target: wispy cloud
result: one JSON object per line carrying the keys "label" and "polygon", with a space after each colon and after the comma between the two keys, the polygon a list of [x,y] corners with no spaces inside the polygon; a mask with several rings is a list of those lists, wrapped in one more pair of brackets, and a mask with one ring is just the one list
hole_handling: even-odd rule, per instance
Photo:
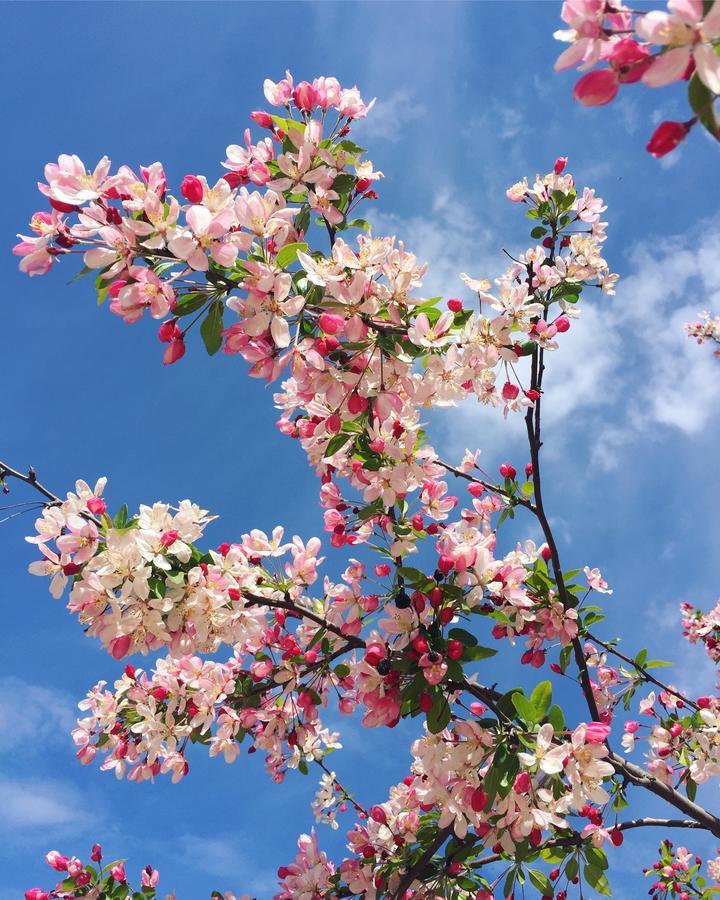
{"label": "wispy cloud", "polygon": [[0,797],[2,797],[2,816],[0,816],[0,830],[13,837],[16,830],[42,828],[53,830],[60,828],[78,827],[86,825],[91,821],[90,804],[79,802],[78,792],[74,785],[54,780],[13,780],[5,779],[0,781]]}
{"label": "wispy cloud", "polygon": [[24,754],[45,751],[49,743],[69,742],[68,735],[75,721],[73,700],[67,693],[55,689],[28,683],[14,676],[0,677],[0,753],[22,747]]}
{"label": "wispy cloud", "polygon": [[358,121],[354,127],[354,134],[356,139],[361,142],[384,140],[396,142],[403,138],[405,127],[428,114],[426,108],[408,88],[398,89],[386,96],[377,99],[370,116],[366,119]]}
{"label": "wispy cloud", "polygon": [[217,878],[232,879],[233,889],[252,893],[253,896],[264,897],[270,896],[277,888],[277,881],[272,872],[264,872],[255,855],[248,851],[248,835],[244,831],[210,838],[190,833],[183,834],[178,838],[177,847],[179,854],[185,858],[193,858],[198,868]]}

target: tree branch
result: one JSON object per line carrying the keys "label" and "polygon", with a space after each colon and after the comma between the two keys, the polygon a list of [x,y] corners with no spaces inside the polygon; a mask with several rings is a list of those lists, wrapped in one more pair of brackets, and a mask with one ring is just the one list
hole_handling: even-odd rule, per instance
{"label": "tree branch", "polygon": [[618,773],[622,775],[631,783],[637,786],[643,787],[692,818],[698,826],[709,831],[716,837],[720,837],[720,819],[690,800],[685,796],[675,789],[659,781],[639,767],[611,751],[607,759],[615,768]]}
{"label": "tree branch", "polygon": [[439,831],[435,838],[428,846],[415,864],[406,870],[398,886],[391,896],[390,900],[400,900],[404,894],[416,877],[421,877],[427,865],[435,853],[453,832],[453,826],[450,825]]}
{"label": "tree branch", "polygon": [[37,476],[34,468],[30,466],[27,474],[21,473],[0,460],[0,482],[10,477],[18,480],[32,487],[49,500],[51,504],[63,502],[60,498],[45,487],[37,480]]}
{"label": "tree branch", "polygon": [[588,639],[601,646],[606,650],[633,667],[643,676],[645,680],[652,683],[663,690],[673,695],[684,702],[688,706],[695,709],[699,708],[696,703],[677,691],[664,684],[648,672],[646,668],[638,664],[632,659],[623,654],[612,645],[600,640],[589,632],[587,634]]}

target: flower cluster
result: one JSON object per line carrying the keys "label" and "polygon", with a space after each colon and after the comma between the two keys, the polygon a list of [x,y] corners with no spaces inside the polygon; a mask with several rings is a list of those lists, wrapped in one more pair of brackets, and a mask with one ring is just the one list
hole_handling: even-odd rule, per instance
{"label": "flower cluster", "polygon": [[709,312],[702,312],[698,321],[686,324],[685,329],[689,337],[696,339],[698,344],[702,344],[706,341],[711,341],[719,345],[717,349],[714,351],[714,355],[720,357],[720,319],[720,315],[712,317]]}
{"label": "flower cluster", "polygon": [[625,723],[623,745],[626,752],[632,752],[640,739],[645,742],[649,750],[646,768],[658,780],[669,785],[684,785],[690,798],[694,798],[697,786],[720,774],[720,697],[702,696],[689,703],[671,690],[663,690],[658,693],[651,692],[639,702],[640,713],[651,720],[651,724],[646,726],[632,720]]}
{"label": "flower cluster", "polygon": [[683,846],[675,847],[670,840],[664,839],[660,845],[657,860],[652,867],[643,869],[644,874],[654,880],[649,893],[653,900],[690,900],[695,897],[699,900],[709,900],[717,895],[720,878],[720,858],[712,860],[707,865],[708,873],[714,884],[708,887],[706,879],[700,875],[702,859]]}
{"label": "flower cluster", "polygon": [[[609,729],[597,723],[579,726],[573,732],[555,731],[550,723],[532,728],[521,739],[520,748],[509,745],[479,721],[465,721],[439,734],[427,734],[413,745],[414,760],[410,775],[390,790],[389,801],[372,806],[348,834],[348,846],[354,855],[337,866],[337,872],[319,856],[315,838],[302,841],[296,867],[315,880],[309,887],[326,897],[329,885],[343,885],[343,896],[382,897],[396,891],[406,865],[398,863],[412,858],[420,835],[430,821],[439,829],[449,828],[460,842],[471,836],[478,856],[486,848],[509,858],[531,854],[552,834],[561,833],[569,827],[568,816],[573,814],[592,819],[581,834],[592,854],[608,836],[619,842],[602,824],[602,816],[594,804],[605,805],[611,798],[601,784],[615,773],[605,758],[609,752],[604,742]],[[473,897],[489,884],[467,864],[454,864],[451,875],[465,879],[463,896]],[[292,890],[296,883],[287,881],[288,869],[279,869],[284,889],[279,898],[297,897]],[[560,875],[560,868],[553,873],[555,881]],[[420,889],[419,882],[407,886]]]}
{"label": "flower cluster", "polygon": [[[562,346],[588,290],[612,296],[616,280],[603,257],[605,204],[590,188],[578,189],[561,156],[548,173],[510,186],[506,197],[531,220],[531,246],[510,256],[511,264],[496,281],[461,275],[472,301],[424,296],[425,264],[393,236],[376,235],[356,213],[382,176],[347,135],[372,106],[330,77],[296,84],[289,72],[281,82],[265,82],[266,101],[284,114],[257,110],[251,118],[267,135],[228,146],[218,180],[188,174],[173,196],[161,164],[112,172],[106,158],[90,173],[76,156],[47,165],[41,191],[51,203],[15,250],[28,274],[42,274],[71,253],[81,254],[102,301],[128,324],[148,313],[159,320],[166,364],[179,360],[196,322],[208,352],[242,357],[252,376],[277,383],[278,429],[299,443],[320,480],[324,527],[332,547],[353,549],[338,577],[319,576],[321,542],[254,530],[208,551],[199,547],[214,516],[188,500],[107,512],[103,480],[48,503],[30,539],[41,555],[29,570],[49,577],[54,597],[69,589],[68,608],[115,659],[163,651],[146,671],[128,663],[120,677],[89,690],[74,735],[79,759],[140,783],[165,773],[178,782],[189,770],[189,746],[199,743],[231,764],[245,751],[263,753],[271,778],[282,782],[288,769],[323,772],[312,807],[317,821],[338,828],[340,813],[357,812],[345,859],[336,865],[320,850],[315,835],[301,837],[295,861],[279,870],[280,898],[419,896],[488,900],[528,881],[542,894],[562,900],[581,876],[600,895],[610,895],[604,847],[622,843],[624,826],[615,818],[630,787],[647,783],[647,773],[612,753],[608,743],[617,706],[652,679],[646,650],[630,659],[589,632],[604,617],[591,598],[613,593],[599,568],[564,571],[541,496],[540,411],[546,355]],[[403,717],[420,717],[426,728],[414,745],[411,771],[383,802],[364,810],[324,763],[340,736],[324,728],[319,714],[332,703],[345,715],[358,712],[365,727],[394,727]],[[695,785],[720,772],[717,698],[687,699],[665,686],[639,704],[653,721],[647,732],[649,771],[661,784],[693,794]],[[491,476],[470,449],[455,466],[443,461],[427,438],[423,416],[468,398],[526,418],[530,461],[501,463]],[[548,681],[502,693],[483,684],[483,661],[521,642],[520,662],[579,682],[590,714],[567,724]],[[565,4],[587,62],[608,47],[618,55],[618,18],[635,15],[597,0]],[[544,541],[501,545],[499,526],[521,510],[535,517]],[[685,631],[714,650],[714,622],[687,608]],[[644,731],[629,722],[623,743],[628,752]],[[484,867],[497,861],[505,866],[503,885]],[[583,23],[593,9],[601,24],[594,36]],[[618,79],[628,73],[614,56],[611,67]],[[695,40],[684,49],[697,58],[703,41]]]}
{"label": "flower cluster", "polygon": [[[54,889],[47,891],[40,888],[32,888],[24,892],[25,900],[53,900],[53,898],[77,898],[120,897],[141,896],[150,900],[156,897],[159,873],[149,865],[143,868],[140,874],[140,883],[138,892],[134,893],[128,882],[124,862],[118,861],[102,866],[103,855],[101,846],[95,843],[90,851],[90,863],[84,863],[76,856],[68,857],[54,850],[49,852],[45,858],[49,866],[61,875],[61,880]],[[227,894],[220,900],[235,900],[232,894]]]}
{"label": "flower cluster", "polygon": [[657,127],[646,148],[655,157],[664,156],[682,142],[697,122],[701,123],[715,139],[720,139],[720,129],[714,107],[720,91],[720,2],[697,0],[668,0],[667,10],[638,11],[612,0],[565,0],[561,15],[568,28],[555,33],[556,38],[571,45],[557,59],[555,68],[560,70],[575,66],[588,71],[575,83],[574,98],[588,107],[612,102],[622,85],[638,83],[654,88],[684,80],[688,81],[688,99],[693,115],[686,121],[664,121]]}
{"label": "flower cluster", "polygon": [[682,603],[680,607],[682,619],[683,635],[691,644],[699,643],[703,645],[709,657],[716,663],[720,658],[720,599],[715,607],[708,612],[704,612],[688,603]]}

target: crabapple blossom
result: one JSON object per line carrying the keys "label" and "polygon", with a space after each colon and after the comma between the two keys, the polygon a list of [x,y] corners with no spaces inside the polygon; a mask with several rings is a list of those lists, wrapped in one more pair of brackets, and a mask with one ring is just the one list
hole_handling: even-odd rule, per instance
{"label": "crabapple blossom", "polygon": [[555,38],[569,44],[556,61],[555,70],[577,67],[585,73],[576,83],[573,93],[574,99],[587,106],[605,105],[614,99],[623,85],[640,83],[653,89],[684,80],[688,82],[688,101],[693,115],[685,121],[660,123],[647,144],[647,151],[659,158],[675,149],[699,121],[715,140],[720,140],[720,128],[714,107],[720,92],[720,57],[717,52],[720,35],[720,2],[716,0],[668,0],[666,10],[638,10],[607,0],[564,0],[561,16],[568,28],[555,32]]}
{"label": "crabapple blossom", "polygon": [[[47,578],[53,598],[67,593],[67,608],[124,670],[87,691],[73,735],[78,761],[140,784],[166,775],[173,784],[193,775],[193,754],[202,749],[231,765],[246,752],[260,752],[273,782],[318,768],[321,782],[312,804],[316,822],[338,830],[348,812],[346,857],[330,861],[316,833],[301,835],[295,860],[279,869],[279,899],[456,897],[462,900],[510,896],[528,881],[546,897],[565,898],[579,871],[600,895],[610,895],[606,856],[624,840],[617,813],[645,788],[720,838],[720,822],[693,802],[695,786],[720,775],[720,697],[690,699],[656,679],[644,649],[631,657],[593,632],[604,616],[589,596],[613,594],[598,568],[564,569],[542,497],[540,420],[552,355],[562,351],[591,292],[599,306],[613,298],[617,279],[603,257],[606,205],[591,187],[578,187],[562,155],[543,173],[515,182],[506,196],[531,222],[530,242],[492,282],[483,272],[460,275],[450,300],[426,296],[427,265],[396,236],[376,233],[357,214],[384,176],[347,135],[374,106],[330,76],[296,82],[288,71],[280,81],[265,80],[264,95],[274,111],[256,110],[249,118],[267,134],[226,147],[222,178],[186,174],[174,196],[161,164],[113,170],[107,157],[90,173],[76,156],[48,164],[40,190],[49,202],[14,249],[23,272],[42,275],[77,252],[94,275],[98,299],[126,323],[158,317],[166,365],[182,359],[196,323],[208,353],[241,358],[251,376],[274,383],[278,430],[298,444],[318,478],[326,547],[346,552],[346,562],[325,574],[321,540],[252,529],[211,548],[205,534],[216,518],[192,501],[143,503],[133,515],[125,504],[111,515],[103,478],[93,488],[81,481],[62,499],[0,462],[0,484],[14,477],[42,491],[46,503],[28,540],[38,553],[28,571]],[[715,13],[671,0],[672,40],[648,14],[640,28],[654,28],[645,42],[623,37],[636,15],[598,0],[568,0],[563,11],[573,43],[562,64],[608,62],[608,69],[588,71],[577,90],[582,99],[602,103],[633,79],[661,77],[649,42],[693,58],[710,90]],[[421,720],[407,776],[365,809],[324,760],[342,748],[342,736],[322,723],[337,710],[371,728],[395,728],[403,718]],[[529,445],[513,463],[467,450],[456,465],[442,458],[427,434],[432,411],[464,402],[478,402],[524,420]],[[127,875],[122,862],[98,871],[53,851],[47,861],[69,877],[51,892],[31,888],[28,897],[97,896],[111,883],[124,893]],[[719,616],[684,605],[685,636],[718,658]],[[500,691],[492,658],[500,653],[524,666],[527,684]],[[504,521],[531,516],[542,542],[506,540]],[[577,686],[585,710],[564,711],[553,698],[559,681]],[[155,896],[158,873],[149,867],[141,872],[142,895]],[[618,704],[629,709],[642,688],[635,719],[618,727]],[[699,340],[715,338],[709,318],[687,330]],[[146,669],[137,665],[136,654],[154,655]],[[642,747],[642,766],[628,759]]]}

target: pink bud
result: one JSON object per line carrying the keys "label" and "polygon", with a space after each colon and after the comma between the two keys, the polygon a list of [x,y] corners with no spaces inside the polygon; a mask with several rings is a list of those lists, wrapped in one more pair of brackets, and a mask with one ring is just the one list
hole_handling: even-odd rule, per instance
{"label": "pink bud", "polygon": [[665,121],[660,124],[651,137],[646,147],[647,151],[656,158],[659,158],[666,155],[676,148],[686,137],[690,128],[686,123],[670,121]]}
{"label": "pink bud", "polygon": [[580,78],[574,88],[573,95],[575,100],[586,106],[605,105],[613,100],[619,90],[619,80],[615,71],[611,69],[602,69],[589,72]]}
{"label": "pink bud", "polygon": [[342,332],[345,324],[345,320],[343,316],[331,313],[322,313],[319,318],[319,326],[324,333],[331,335],[335,335]]}
{"label": "pink bud", "polygon": [[525,794],[529,792],[531,785],[531,779],[529,773],[525,772],[520,772],[515,778],[513,784],[513,790],[519,794]]}
{"label": "pink bud", "polygon": [[95,515],[100,515],[104,514],[107,508],[105,501],[101,498],[93,497],[87,503],[88,510]]}
{"label": "pink bud", "polygon": [[163,361],[165,365],[171,365],[183,357],[185,353],[185,346],[184,341],[181,337],[177,339],[173,339],[169,344],[163,356]]}
{"label": "pink bud", "polygon": [[316,92],[310,83],[303,81],[297,85],[293,92],[293,99],[297,108],[306,112],[310,112],[315,104],[316,98]]}
{"label": "pink bud", "polygon": [[325,423],[326,430],[330,433],[335,433],[339,432],[342,426],[342,421],[338,413],[334,413],[328,417]]}
{"label": "pink bud", "polygon": [[378,564],[373,567],[376,577],[385,577],[389,575],[391,571],[391,566],[388,564]]}
{"label": "pink bud", "polygon": [[54,850],[47,853],[45,858],[48,865],[57,871],[67,871],[69,859],[57,851]]}
{"label": "pink bud", "polygon": [[113,298],[117,298],[119,294],[121,289],[127,284],[128,281],[120,279],[112,282],[109,287],[108,290],[109,295]]}
{"label": "pink bud", "polygon": [[102,859],[102,849],[100,844],[96,843],[92,846],[91,855],[91,860],[95,862],[100,862]]}
{"label": "pink bud", "polygon": [[596,722],[591,722],[586,725],[585,734],[586,742],[590,744],[600,744],[604,742],[610,733],[611,730],[609,726]]}
{"label": "pink bud", "polygon": [[513,400],[518,396],[520,389],[517,385],[515,385],[510,382],[506,382],[503,386],[502,391],[502,397],[507,400]]}
{"label": "pink bud", "polygon": [[181,192],[184,198],[193,203],[198,203],[202,202],[203,196],[203,186],[201,182],[196,176],[190,175],[186,175],[181,184]]}
{"label": "pink bud", "polygon": [[177,324],[178,319],[174,317],[162,323],[158,330],[158,337],[161,342],[168,343],[175,339],[179,338],[180,333]]}
{"label": "pink bud", "polygon": [[126,875],[125,871],[124,864],[120,863],[111,868],[110,875],[115,882],[124,883],[126,880]]}
{"label": "pink bud", "polygon": [[624,730],[626,733],[633,734],[637,732],[639,728],[639,723],[636,721],[630,720],[632,721],[627,721],[624,725]]}
{"label": "pink bud", "polygon": [[569,319],[566,315],[561,315],[555,320],[554,324],[557,329],[557,331],[563,333],[568,331],[571,324]]}
{"label": "pink bud", "polygon": [[32,888],[25,892],[24,895],[25,900],[50,900],[50,894],[37,887],[36,888]]}
{"label": "pink bud", "polygon": [[381,806],[376,805],[370,808],[369,814],[371,818],[376,822],[383,825],[387,825],[387,817],[385,812]]}
{"label": "pink bud", "polygon": [[471,483],[468,487],[468,491],[472,496],[476,498],[480,497],[483,493],[485,489],[483,485],[478,483]]}
{"label": "pink bud", "polygon": [[250,114],[250,119],[261,127],[269,129],[273,129],[273,121],[271,117],[267,112],[261,111],[255,111]]}
{"label": "pink bud", "polygon": [[563,172],[567,164],[568,158],[566,157],[558,157],[554,164],[554,173],[558,175]]}
{"label": "pink bud", "polygon": [[505,478],[515,479],[517,473],[516,469],[509,463],[504,463],[500,465],[499,470],[500,475]]}
{"label": "pink bud", "polygon": [[179,538],[179,532],[174,529],[165,531],[160,538],[160,542],[164,547],[168,548],[172,546]]}
{"label": "pink bud", "polygon": [[348,398],[348,410],[353,416],[366,410],[369,404],[367,398],[360,395],[353,391]]}
{"label": "pink bud", "polygon": [[450,298],[447,302],[448,309],[454,313],[459,313],[463,309],[463,305],[461,300],[457,298]]}
{"label": "pink bud", "polygon": [[108,648],[113,658],[118,660],[124,657],[128,653],[131,642],[131,635],[123,635],[110,641]]}

